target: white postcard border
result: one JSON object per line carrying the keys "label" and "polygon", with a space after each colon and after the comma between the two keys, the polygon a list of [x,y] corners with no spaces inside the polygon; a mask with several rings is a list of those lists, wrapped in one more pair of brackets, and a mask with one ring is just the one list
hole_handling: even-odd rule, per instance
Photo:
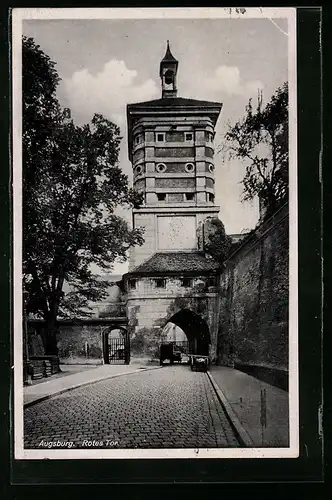
{"label": "white postcard border", "polygon": [[[12,12],[12,59],[13,159],[13,286],[14,372],[14,453],[15,459],[53,459],[57,460],[74,459],[114,459],[153,458],[160,459],[193,458],[295,458],[299,456],[298,330],[298,251],[297,236],[298,232],[297,217],[297,127],[296,48],[296,8],[247,8],[245,13],[236,12],[234,8],[163,8],[118,9],[98,8],[78,9],[66,8],[62,9],[52,8],[14,8]],[[224,18],[235,19],[266,18],[272,19],[284,18],[288,19],[288,35],[289,117],[289,194],[289,239],[289,265],[289,309],[291,313],[289,319],[289,406],[290,446],[285,448],[165,449],[102,449],[28,450],[23,447],[23,382],[22,285],[22,86],[21,82],[22,68],[22,21],[30,19],[101,19],[107,19],[182,19],[199,19],[203,18],[220,19]]]}

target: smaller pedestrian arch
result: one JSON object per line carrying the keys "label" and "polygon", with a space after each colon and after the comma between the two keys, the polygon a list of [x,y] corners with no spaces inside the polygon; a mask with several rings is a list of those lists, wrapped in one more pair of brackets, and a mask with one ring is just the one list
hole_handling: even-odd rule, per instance
{"label": "smaller pedestrian arch", "polygon": [[112,325],[111,326],[105,327],[102,332],[103,350],[103,356],[105,364],[130,364],[130,344],[129,333],[125,327]]}

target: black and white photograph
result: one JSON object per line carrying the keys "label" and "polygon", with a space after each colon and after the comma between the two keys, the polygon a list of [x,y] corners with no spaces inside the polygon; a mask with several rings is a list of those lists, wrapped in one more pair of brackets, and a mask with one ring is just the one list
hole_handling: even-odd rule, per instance
{"label": "black and white photograph", "polygon": [[12,15],[13,203],[14,337],[14,445],[15,459],[183,458],[297,458],[299,453],[298,386],[297,217],[296,9],[292,8],[224,8],[56,9],[14,9]]}

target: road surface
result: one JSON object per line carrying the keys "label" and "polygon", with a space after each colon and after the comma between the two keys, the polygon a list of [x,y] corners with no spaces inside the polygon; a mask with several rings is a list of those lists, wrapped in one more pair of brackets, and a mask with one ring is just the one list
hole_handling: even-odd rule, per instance
{"label": "road surface", "polygon": [[201,448],[238,447],[239,445],[231,426],[206,374],[201,372],[192,372],[187,365],[175,365],[118,377],[98,382],[68,391],[26,408],[24,412],[24,445],[26,449],[69,448]]}

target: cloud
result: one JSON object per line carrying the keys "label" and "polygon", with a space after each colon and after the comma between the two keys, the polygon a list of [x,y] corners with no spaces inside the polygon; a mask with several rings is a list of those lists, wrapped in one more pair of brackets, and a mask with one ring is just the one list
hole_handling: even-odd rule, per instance
{"label": "cloud", "polygon": [[115,121],[120,126],[125,123],[125,110],[128,103],[148,100],[157,96],[159,91],[154,81],[150,79],[142,82],[138,82],[138,72],[133,69],[129,69],[124,61],[113,59],[104,64],[102,70],[94,75],[86,68],[76,72],[68,79],[64,79],[61,83],[61,92],[65,97],[74,117],[78,117],[82,120],[86,121],[91,119],[94,113],[101,113],[105,116]]}
{"label": "cloud", "polygon": [[239,95],[248,96],[257,93],[257,89],[263,89],[264,87],[263,83],[258,80],[253,80],[245,82],[242,82],[239,68],[235,66],[220,65],[215,71],[214,76],[205,78],[204,87],[212,92],[223,92],[229,95]]}

